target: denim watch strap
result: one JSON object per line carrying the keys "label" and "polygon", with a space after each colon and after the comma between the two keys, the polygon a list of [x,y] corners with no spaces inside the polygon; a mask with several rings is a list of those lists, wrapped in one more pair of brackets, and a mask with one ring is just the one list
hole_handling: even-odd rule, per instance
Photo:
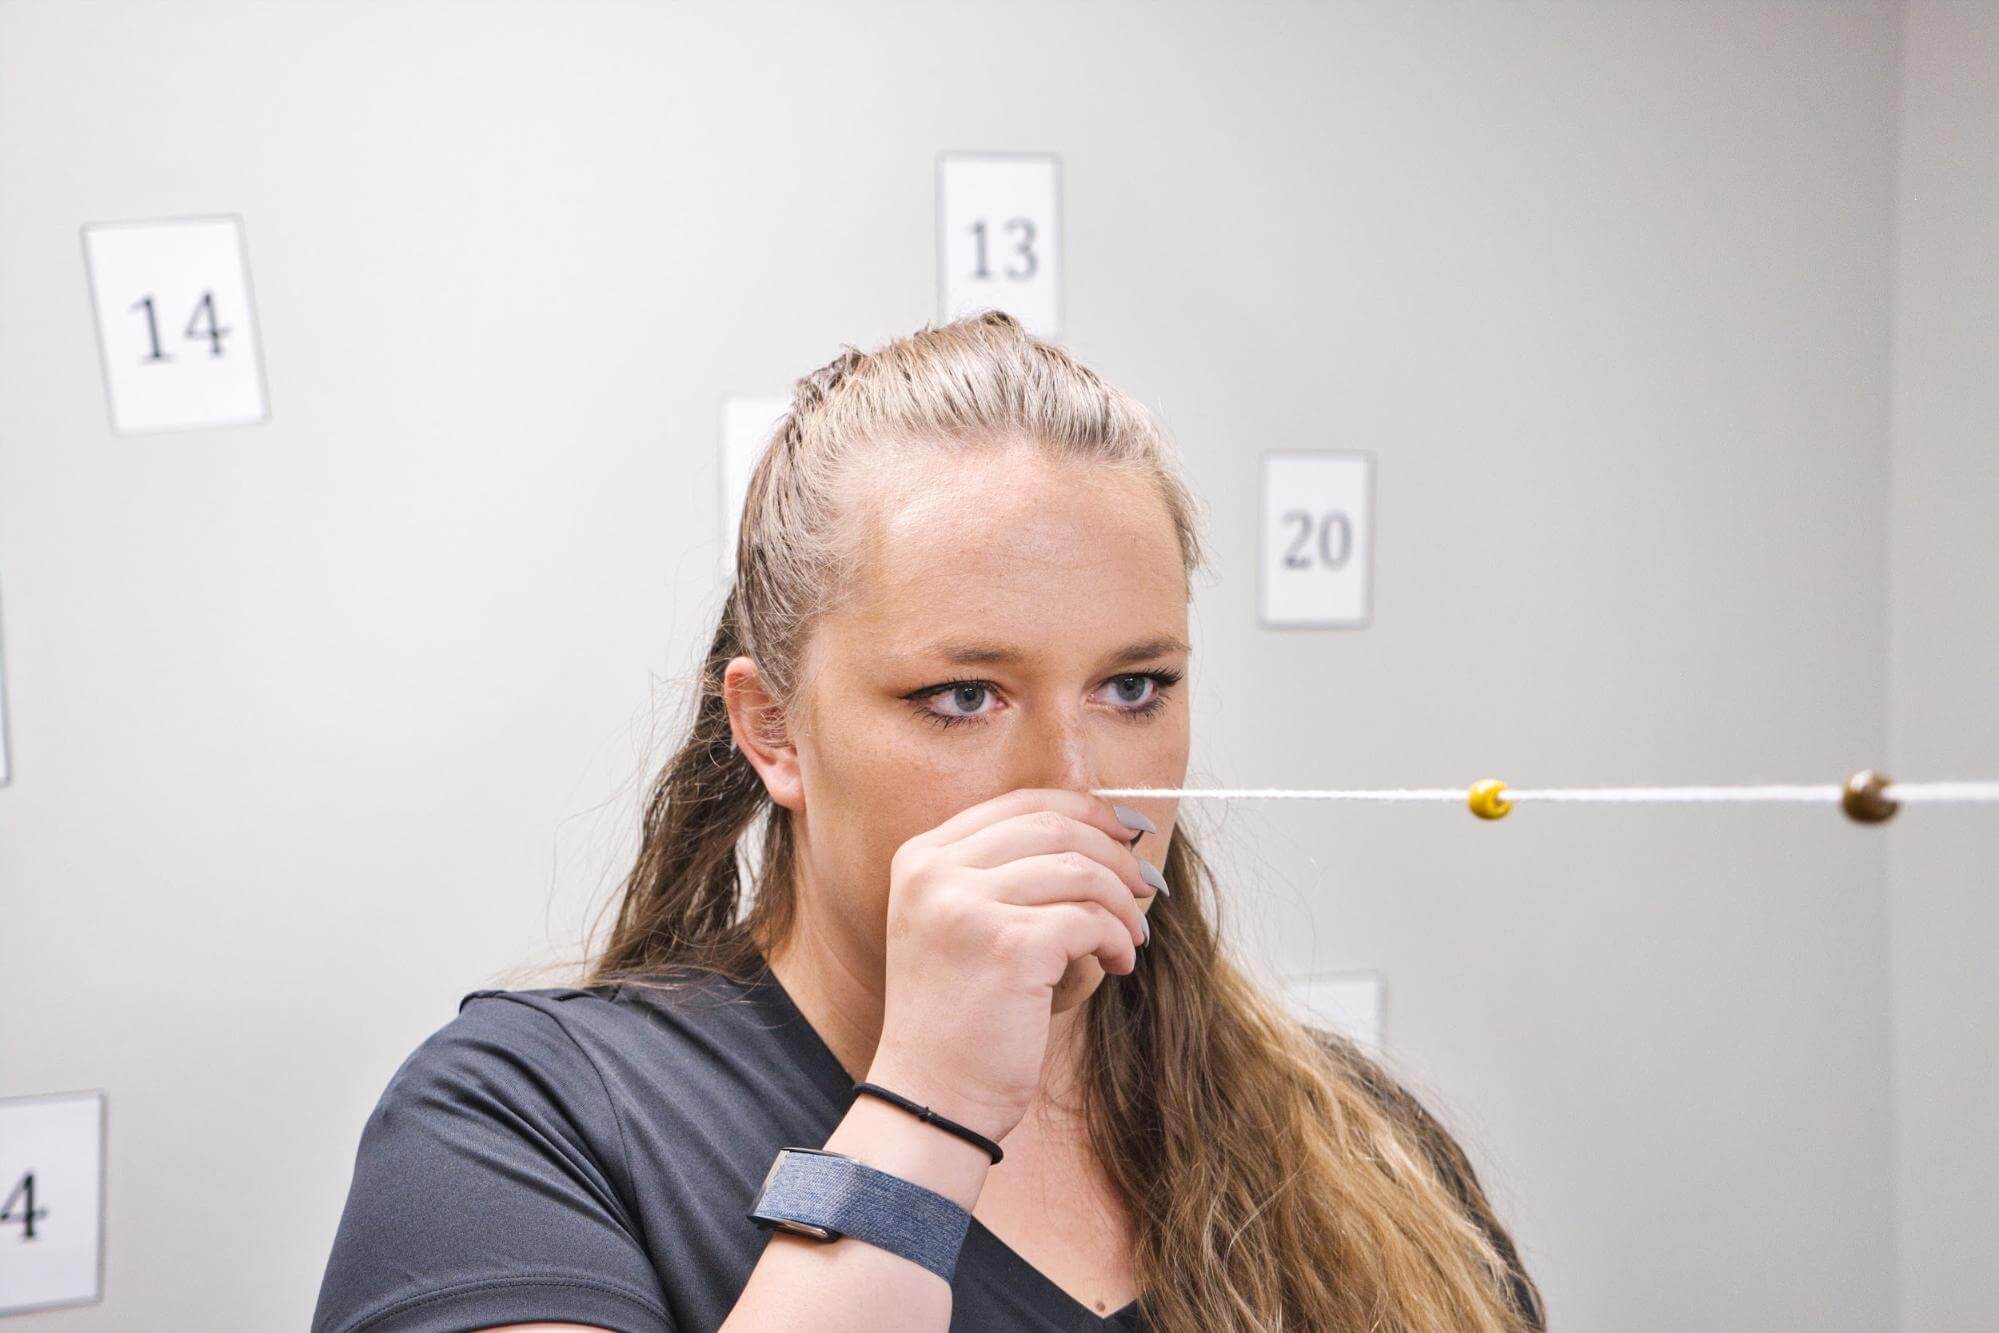
{"label": "denim watch strap", "polygon": [[908,1258],[951,1282],[972,1214],[942,1194],[846,1156],[822,1150],[783,1148],[750,1215],[753,1220],[780,1218],[821,1226]]}

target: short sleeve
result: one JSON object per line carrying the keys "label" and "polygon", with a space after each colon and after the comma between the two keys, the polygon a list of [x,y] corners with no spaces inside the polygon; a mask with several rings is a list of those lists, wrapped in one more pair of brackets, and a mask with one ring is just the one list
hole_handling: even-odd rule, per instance
{"label": "short sleeve", "polygon": [[458,1016],[425,1040],[396,1071],[363,1128],[350,1187],[315,1309],[311,1333],[455,1333],[518,1322],[567,1321],[627,1333],[674,1333],[655,1269],[613,1181],[629,1182],[621,1126],[598,1069],[555,1014],[560,1003],[531,993],[484,991],[465,996]]}

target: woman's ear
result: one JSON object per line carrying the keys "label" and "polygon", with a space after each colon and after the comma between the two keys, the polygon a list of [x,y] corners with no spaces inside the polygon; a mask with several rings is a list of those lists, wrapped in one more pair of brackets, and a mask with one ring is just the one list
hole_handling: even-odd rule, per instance
{"label": "woman's ear", "polygon": [[795,812],[802,810],[803,794],[797,751],[790,738],[783,710],[767,691],[753,657],[737,656],[726,667],[723,682],[724,698],[736,749],[743,753],[761,777],[774,803]]}

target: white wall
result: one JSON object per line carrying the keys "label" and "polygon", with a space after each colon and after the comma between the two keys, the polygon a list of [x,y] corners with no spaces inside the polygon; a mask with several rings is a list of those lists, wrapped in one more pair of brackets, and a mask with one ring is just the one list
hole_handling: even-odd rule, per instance
{"label": "white wall", "polygon": [[[1890,709],[1893,773],[1990,776],[1999,766],[1999,600],[1992,588],[1999,555],[1999,237],[1999,5],[1914,1],[1906,18],[1896,275]],[[1999,1115],[1999,994],[1991,955],[1999,939],[1999,825],[1988,807],[1956,807],[1900,821],[1890,838],[1899,1286],[1903,1333],[1947,1333],[1989,1325],[1999,1304],[1999,1233],[1992,1202],[1999,1193],[1999,1148],[1989,1130]]]}
{"label": "white wall", "polygon": [[[0,1095],[100,1086],[110,1091],[109,1291],[101,1306],[22,1317],[22,1328],[302,1327],[316,1290],[363,1119],[395,1064],[471,990],[576,937],[630,852],[637,786],[660,758],[718,603],[718,395],[775,392],[839,350],[911,330],[934,314],[934,157],[941,149],[1051,149],[1063,155],[1069,344],[1164,415],[1213,514],[1217,568],[1196,603],[1196,779],[1262,786],[1834,781],[1889,754],[1890,330],[1902,11],[1892,3],[1169,5],[63,4],[0,4],[0,582],[16,780],[0,798]],[[1969,816],[1908,816],[1889,834],[1810,808],[1526,808],[1496,826],[1445,808],[1259,806],[1189,812],[1227,872],[1241,944],[1277,973],[1364,966],[1386,972],[1390,1053],[1465,1144],[1565,1330],[1888,1329],[1895,1322],[1887,850],[1896,843],[1903,1031],[1925,1014],[1910,907],[1978,912]],[[244,216],[274,413],[265,426],[126,438],[109,433],[77,229],[86,222],[218,212]],[[1276,447],[1369,449],[1378,456],[1376,623],[1362,632],[1260,633],[1254,614],[1256,457]],[[1896,529],[1896,775],[1976,766],[1958,711],[1982,706],[1974,664],[1932,666],[1956,620],[1987,610],[1972,563],[1923,583],[1924,509]],[[1952,1104],[1958,1022],[1903,1065],[1904,1229],[1979,1127]],[[1941,327],[1955,271],[1911,240],[1964,219],[1935,201],[1902,234],[1901,444],[1913,431],[1908,385],[1969,365]],[[1962,431],[1896,474],[1898,519],[1979,443]],[[1956,1282],[1992,1239],[1967,1206],[1933,1272],[1905,1260],[1904,1282]],[[1910,125],[1946,129],[1942,91],[1909,95]],[[1911,47],[1951,58],[1942,17],[1928,17]],[[1934,709],[1933,745],[1903,719]]]}

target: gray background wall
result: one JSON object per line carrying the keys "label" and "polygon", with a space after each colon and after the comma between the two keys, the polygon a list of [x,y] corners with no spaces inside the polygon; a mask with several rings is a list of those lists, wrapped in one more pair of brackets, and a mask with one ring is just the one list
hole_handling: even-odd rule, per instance
{"label": "gray background wall", "polygon": [[[1999,755],[1999,598],[1992,587],[1999,548],[1999,165],[1999,4],[1912,3],[1905,28],[1895,279],[1889,693],[1892,771],[1990,774]],[[1992,1200],[1999,1192],[1999,1146],[1974,1128],[1999,1121],[1999,992],[1991,959],[1999,934],[1999,820],[1968,806],[1890,828],[1889,848],[1898,1275],[1905,1330],[1963,1330],[1989,1324],[1999,1299]]]}
{"label": "gray background wall", "polygon": [[[395,1065],[472,990],[570,951],[630,856],[638,788],[662,755],[719,605],[718,396],[776,392],[850,342],[867,346],[934,317],[934,160],[939,150],[1024,149],[1062,154],[1068,344],[1163,415],[1211,512],[1215,568],[1195,604],[1195,781],[1299,786],[1834,781],[1865,765],[1914,779],[1993,776],[1992,439],[1999,28],[1993,7],[1882,3],[1176,5],[11,4],[0,5],[0,573],[15,781],[0,794],[0,1096],[101,1086],[110,1092],[107,1299],[19,1319],[24,1328],[303,1327],[367,1113]],[[1321,968],[1385,972],[1391,1058],[1464,1142],[1564,1329],[1959,1329],[1993,1305],[1992,990],[1992,818],[1929,808],[1869,830],[1815,807],[1524,808],[1497,826],[1443,808],[1264,804],[1186,810],[1227,876],[1234,936],[1273,978]],[[219,213],[244,217],[274,415],[264,426],[124,437],[109,431],[77,229],[85,222]],[[1367,631],[1259,632],[1254,611],[1257,455],[1278,448],[1368,449],[1378,457],[1375,622]]]}

